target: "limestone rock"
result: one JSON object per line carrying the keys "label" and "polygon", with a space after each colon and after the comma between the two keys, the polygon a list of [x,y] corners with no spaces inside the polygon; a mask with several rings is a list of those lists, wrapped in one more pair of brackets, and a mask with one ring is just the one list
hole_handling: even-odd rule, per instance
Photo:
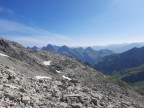
{"label": "limestone rock", "polygon": [[22,98],[22,102],[26,104],[28,104],[30,101],[30,97],[28,96],[23,96]]}
{"label": "limestone rock", "polygon": [[73,105],[72,103],[72,108],[82,108],[82,104],[80,103],[74,103]]}

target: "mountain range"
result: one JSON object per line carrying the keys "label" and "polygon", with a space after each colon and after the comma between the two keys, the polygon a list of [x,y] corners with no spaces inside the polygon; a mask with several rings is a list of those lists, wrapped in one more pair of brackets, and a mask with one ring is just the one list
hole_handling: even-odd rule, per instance
{"label": "mountain range", "polygon": [[71,57],[62,55],[57,53],[46,50],[45,51],[39,50],[35,50],[27,49],[18,43],[0,38],[0,98],[0,107],[13,108],[56,108],[142,108],[144,105],[144,99],[143,95],[137,92],[130,86],[124,82],[105,75],[95,70],[90,66]]}
{"label": "mountain range", "polygon": [[119,54],[115,54],[108,56],[107,56],[103,58],[94,65],[94,67],[95,69],[100,71],[107,75],[111,75],[119,79],[123,79],[122,80],[134,85],[140,87],[144,89],[144,47],[140,47],[142,48],[133,48],[125,52]]}
{"label": "mountain range", "polygon": [[112,44],[104,46],[93,46],[92,48],[95,50],[108,49],[114,52],[115,53],[121,53],[131,49],[135,47],[139,48],[143,46],[144,46],[144,42],[141,42],[137,43],[128,43],[116,44]]}
{"label": "mountain range", "polygon": [[74,57],[75,58],[83,62],[86,62],[90,64],[91,65],[93,65],[99,60],[103,57],[109,55],[113,54],[114,53],[110,50],[105,49],[97,51],[94,50],[90,47],[85,48],[85,49],[81,47],[76,48],[72,48],[65,46],[57,46],[49,44],[45,47],[39,48],[35,46],[33,47],[28,47],[26,48],[35,50],[39,49],[44,50],[48,50],[61,54]]}

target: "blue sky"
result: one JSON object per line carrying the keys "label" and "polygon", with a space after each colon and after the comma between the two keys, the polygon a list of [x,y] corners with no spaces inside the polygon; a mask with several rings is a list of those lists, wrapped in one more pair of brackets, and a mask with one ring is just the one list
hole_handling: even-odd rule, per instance
{"label": "blue sky", "polygon": [[144,42],[144,0],[0,0],[0,37],[7,38],[5,39],[13,40],[22,44],[25,46],[31,46],[35,45],[40,47],[49,44],[59,45],[78,46],[88,46],[101,45],[121,43]]}

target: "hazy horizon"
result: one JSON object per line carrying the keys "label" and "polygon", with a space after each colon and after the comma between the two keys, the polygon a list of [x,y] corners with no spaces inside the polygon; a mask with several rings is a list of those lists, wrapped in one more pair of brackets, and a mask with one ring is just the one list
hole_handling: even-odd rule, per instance
{"label": "hazy horizon", "polygon": [[24,46],[27,47],[35,47],[35,46],[39,48],[45,47],[50,44],[51,45],[63,47],[62,46],[72,47],[70,48],[76,48],[80,47],[84,48],[91,47],[107,47],[112,46],[123,45],[134,44],[138,44],[143,43],[144,45],[144,42],[133,42],[131,43],[119,43],[111,44],[101,45],[87,46],[69,46],[64,44],[62,45],[57,45],[48,43],[48,44],[41,46],[34,45],[32,46]]}
{"label": "hazy horizon", "polygon": [[40,47],[45,46],[48,44],[58,45],[59,46],[66,45],[70,47],[76,47],[99,46],[104,46],[112,44],[133,43],[144,42],[144,5],[144,0],[106,0],[108,1],[102,0],[93,0],[89,1],[85,0],[68,0],[70,1],[62,0],[57,0],[53,1],[49,0],[38,1],[32,0],[26,0],[22,1],[16,0],[1,0],[0,5],[0,37],[15,41],[25,46],[38,46]]}

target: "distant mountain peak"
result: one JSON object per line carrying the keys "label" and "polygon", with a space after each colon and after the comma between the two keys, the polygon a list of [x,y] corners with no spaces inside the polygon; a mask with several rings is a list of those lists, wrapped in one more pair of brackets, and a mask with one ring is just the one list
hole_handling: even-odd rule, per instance
{"label": "distant mountain peak", "polygon": [[[127,107],[136,108],[142,108],[144,105],[143,100],[143,96],[138,93],[131,88],[126,84],[119,80],[113,79],[97,71],[90,67],[87,63],[83,63],[73,58],[59,54],[49,51],[40,51],[42,50],[37,51],[29,50],[17,43],[11,41],[5,40],[0,40],[0,91],[0,108],[4,107],[8,108],[12,107],[17,108],[31,108],[29,107],[37,108],[35,107],[42,108],[85,108],[100,108],[102,107],[107,108],[111,108],[111,107],[115,108],[119,107],[120,108],[129,108]],[[72,49],[69,50],[73,51]]]}
{"label": "distant mountain peak", "polygon": [[64,45],[60,48],[68,48],[68,46]]}
{"label": "distant mountain peak", "polygon": [[92,51],[94,50],[90,47],[87,47],[86,50],[88,50]]}
{"label": "distant mountain peak", "polygon": [[[123,79],[123,80],[129,82],[127,83],[132,82],[132,83],[134,82],[136,83],[135,85],[142,87],[144,90],[144,86],[141,86],[144,85],[144,81],[144,77],[142,77],[144,74],[144,47],[139,48],[135,47],[131,49],[122,53],[110,55],[111,56],[107,56],[103,58],[94,65],[94,68],[97,70],[102,72],[107,75],[111,75],[118,78]],[[141,80],[142,82],[143,80],[142,85],[141,85],[137,84],[138,81],[140,83]]]}
{"label": "distant mountain peak", "polygon": [[50,47],[54,45],[49,44],[45,47]]}
{"label": "distant mountain peak", "polygon": [[104,49],[108,49],[116,53],[121,53],[131,49],[135,47],[139,48],[144,46],[144,42],[141,42],[137,43],[128,43],[118,44],[114,44],[103,46],[96,46],[92,47],[93,49],[98,50]]}
{"label": "distant mountain peak", "polygon": [[81,47],[75,48],[71,48],[65,45],[63,46],[57,46],[49,44],[48,45],[41,48],[43,50],[48,50],[59,53],[65,55],[71,56],[83,62],[87,62],[92,65],[98,60],[107,55],[113,54],[113,52],[109,50],[105,50],[97,51],[94,50],[90,47],[88,47],[85,49]]}

